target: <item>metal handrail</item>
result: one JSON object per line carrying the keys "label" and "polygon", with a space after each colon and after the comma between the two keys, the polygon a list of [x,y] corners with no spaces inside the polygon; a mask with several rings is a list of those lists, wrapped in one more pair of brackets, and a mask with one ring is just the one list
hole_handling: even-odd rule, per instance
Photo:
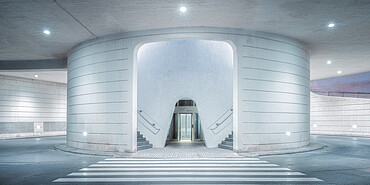
{"label": "metal handrail", "polygon": [[[231,122],[227,122],[227,120],[229,120],[230,116],[232,119],[233,112],[232,105],[231,108],[227,109],[227,111],[220,116],[215,122],[211,124],[208,128],[209,129],[215,134],[216,134],[220,133],[222,129],[219,131],[218,132],[216,131],[215,130],[226,122],[229,123],[226,125],[229,125],[232,121]],[[226,117],[225,119],[224,116],[225,117],[226,114]],[[220,122],[220,118],[221,119],[223,120],[221,120]],[[223,127],[226,128],[226,127],[227,126]],[[224,118],[224,119],[222,119],[222,118]],[[212,127],[214,128],[211,128]]]}
{"label": "metal handrail", "polygon": [[[138,120],[138,123],[142,123],[141,124],[155,135],[159,133],[160,130],[161,129],[156,127],[156,123],[153,121],[155,123],[153,123],[146,118],[148,118],[152,120],[154,120],[151,117],[144,112],[143,111],[142,109],[138,109],[137,112],[140,117],[146,122],[144,123]],[[150,125],[155,131],[151,130],[153,129],[148,128],[147,124],[148,125]]]}

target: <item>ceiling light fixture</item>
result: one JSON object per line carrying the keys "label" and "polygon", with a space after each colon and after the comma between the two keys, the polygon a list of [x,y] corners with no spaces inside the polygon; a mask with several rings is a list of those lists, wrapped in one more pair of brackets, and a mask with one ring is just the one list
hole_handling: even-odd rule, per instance
{"label": "ceiling light fixture", "polygon": [[286,135],[289,136],[291,135],[291,132],[287,131],[289,132],[286,132]]}
{"label": "ceiling light fixture", "polygon": [[87,136],[87,132],[83,132],[83,136]]}
{"label": "ceiling light fixture", "polygon": [[188,9],[184,6],[182,6],[182,8],[181,6],[179,10],[183,13],[185,13],[187,10]]}
{"label": "ceiling light fixture", "polygon": [[334,23],[330,23],[327,25],[329,28],[332,28],[336,25]]}
{"label": "ceiling light fixture", "polygon": [[51,32],[48,30],[44,30],[43,33],[47,35],[50,35]]}
{"label": "ceiling light fixture", "polygon": [[343,72],[341,71],[337,71],[338,74],[341,74]]}
{"label": "ceiling light fixture", "polygon": [[329,60],[325,63],[330,64],[333,62]]}
{"label": "ceiling light fixture", "polygon": [[36,78],[40,77],[36,74],[36,75],[33,76]]}

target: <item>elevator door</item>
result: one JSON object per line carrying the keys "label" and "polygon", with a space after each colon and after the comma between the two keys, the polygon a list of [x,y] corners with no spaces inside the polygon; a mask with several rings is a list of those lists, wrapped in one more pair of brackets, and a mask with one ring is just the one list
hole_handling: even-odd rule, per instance
{"label": "elevator door", "polygon": [[180,114],[180,140],[184,141],[189,140],[187,141],[191,141],[192,137],[192,114]]}

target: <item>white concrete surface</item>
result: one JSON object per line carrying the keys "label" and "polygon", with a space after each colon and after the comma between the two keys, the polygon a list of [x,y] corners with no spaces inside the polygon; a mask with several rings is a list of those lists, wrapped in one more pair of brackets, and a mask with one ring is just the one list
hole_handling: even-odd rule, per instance
{"label": "white concrete surface", "polygon": [[325,96],[311,93],[311,123],[310,125],[312,134],[344,135],[353,136],[370,136],[370,126],[369,122],[370,118],[370,99],[345,97]]}
{"label": "white concrete surface", "polygon": [[0,75],[0,138],[28,137],[37,136],[61,135],[66,134],[66,88],[67,90],[66,84],[48,82],[37,80],[32,80],[23,78]]}
{"label": "white concrete surface", "polygon": [[[84,42],[70,51],[68,59],[68,127],[67,142],[69,146],[89,150],[132,152],[136,152],[137,108],[137,52],[142,45],[146,43],[180,39],[187,40],[197,40],[195,39],[222,41],[228,42],[233,48],[233,113],[234,151],[258,151],[301,147],[309,144],[309,53],[303,44],[293,39],[273,34],[235,29],[200,27],[180,28],[140,31],[106,36]],[[84,131],[89,134],[83,136]]]}
{"label": "white concrete surface", "polygon": [[[370,71],[369,59],[370,43],[370,36],[369,32],[370,24],[370,1],[366,0],[244,0],[145,0],[136,1],[132,0],[89,1],[67,0],[43,1],[17,0],[1,0],[1,10],[2,16],[0,20],[1,37],[0,48],[0,60],[60,59],[66,57],[72,47],[86,40],[111,34],[142,30],[166,28],[203,26],[208,27],[227,27],[276,33],[297,39],[306,42],[312,50],[311,57],[311,79],[320,79],[338,76],[337,71],[342,70],[342,76]],[[187,13],[181,13],[178,9],[183,5],[187,7]],[[51,34],[47,36],[42,33],[44,29],[49,29]],[[327,24],[335,22],[335,27],[328,29]],[[327,65],[326,60],[332,60],[333,65]]]}
{"label": "white concrete surface", "polygon": [[138,130],[152,143],[154,147],[164,147],[169,130],[175,107],[176,102],[183,98],[192,99],[196,104],[201,122],[202,129],[201,131],[207,147],[216,147],[232,130],[232,124],[228,124],[220,133],[214,134],[209,128],[212,124],[228,110],[232,107],[233,97],[233,70],[232,66],[233,56],[233,51],[231,46],[227,42],[196,40],[178,40],[174,41],[169,41],[144,44],[139,50],[137,63],[138,67],[138,104],[141,110],[148,114],[155,122],[160,130],[157,134],[146,128],[151,126],[142,121],[138,122]]}

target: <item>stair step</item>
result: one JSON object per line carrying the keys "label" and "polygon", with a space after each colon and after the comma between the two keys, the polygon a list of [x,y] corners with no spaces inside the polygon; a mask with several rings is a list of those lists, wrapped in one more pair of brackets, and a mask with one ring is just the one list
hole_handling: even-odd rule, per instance
{"label": "stair step", "polygon": [[218,145],[219,148],[230,150],[233,150],[233,132],[230,133],[232,134],[227,135],[229,136],[224,139],[226,140],[224,140],[219,144]]}
{"label": "stair step", "polygon": [[232,142],[233,142],[233,139],[231,138],[226,138],[225,141]]}
{"label": "stair step", "polygon": [[147,140],[143,141],[137,142],[137,146],[139,146],[148,145],[149,143],[149,141],[145,141]]}
{"label": "stair step", "polygon": [[152,144],[148,144],[146,145],[138,146],[137,149],[138,151],[141,150],[152,148]]}
{"label": "stair step", "polygon": [[233,142],[226,141],[222,141],[222,144],[230,146],[233,146]]}
{"label": "stair step", "polygon": [[137,149],[138,151],[141,150],[152,148],[153,145],[149,143],[143,135],[143,134],[140,133],[140,131],[137,131]]}
{"label": "stair step", "polygon": [[146,141],[146,138],[137,138],[137,142]]}
{"label": "stair step", "polygon": [[233,150],[233,147],[228,145],[220,144],[218,144],[218,147],[223,149],[232,150]]}

